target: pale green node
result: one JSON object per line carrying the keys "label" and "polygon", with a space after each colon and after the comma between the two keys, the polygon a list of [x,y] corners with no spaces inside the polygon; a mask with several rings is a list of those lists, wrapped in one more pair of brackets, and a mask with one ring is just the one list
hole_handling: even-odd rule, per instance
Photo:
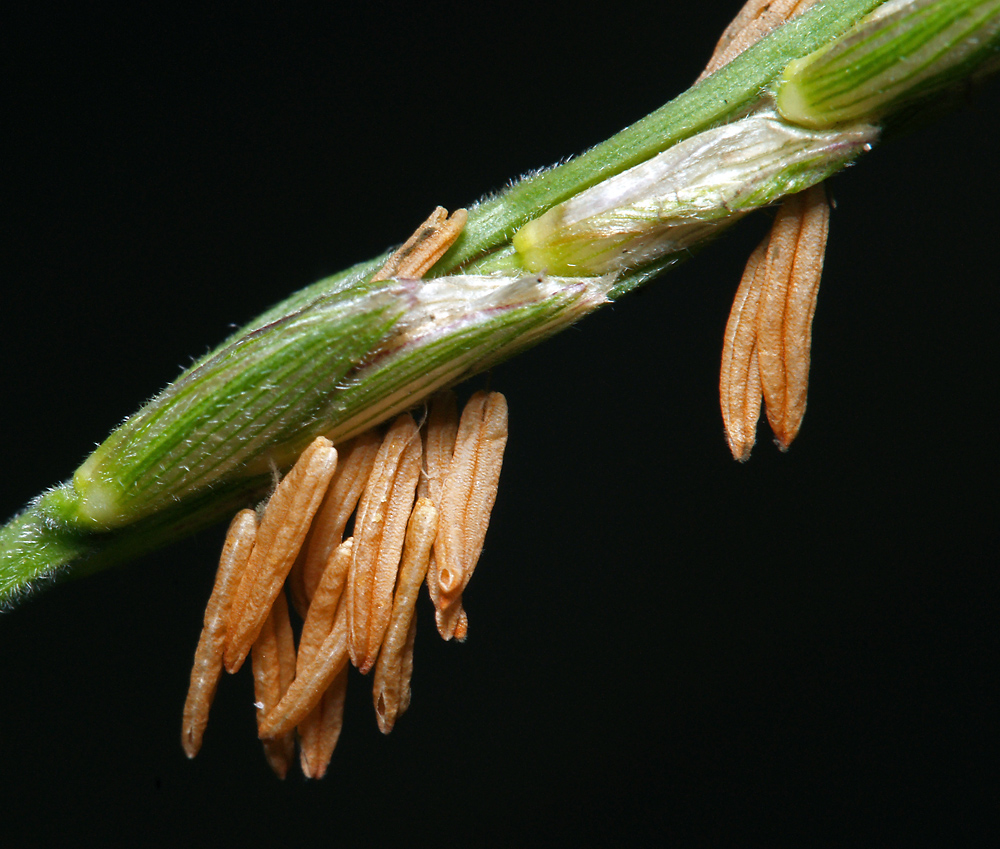
{"label": "pale green node", "polygon": [[102,481],[99,476],[101,468],[101,458],[95,452],[78,468],[73,477],[73,487],[80,496],[77,506],[77,514],[82,521],[102,527],[108,527],[118,524],[122,512],[121,493],[112,481]]}
{"label": "pale green node", "polygon": [[512,240],[525,268],[557,274],[608,274],[627,272],[685,250],[711,236],[746,213],[822,181],[874,142],[879,130],[867,124],[855,124],[832,131],[816,131],[790,125],[766,107],[738,121],[704,131],[677,144],[662,153],[575,196],[522,227]]}

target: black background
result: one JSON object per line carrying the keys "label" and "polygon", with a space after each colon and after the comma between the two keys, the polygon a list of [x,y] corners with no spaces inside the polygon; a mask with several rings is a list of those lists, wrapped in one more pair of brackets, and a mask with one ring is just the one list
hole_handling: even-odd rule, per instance
{"label": "black background", "polygon": [[[752,460],[742,467],[728,457],[718,411],[717,373],[723,327],[744,260],[768,224],[761,213],[684,267],[491,374],[511,405],[511,439],[487,549],[467,595],[471,639],[463,646],[438,642],[424,606],[411,710],[386,740],[375,726],[367,680],[352,679],[344,735],[325,781],[274,780],[256,745],[250,679],[225,680],[200,757],[188,763],[178,746],[180,710],[222,531],[217,528],[124,568],[41,595],[0,618],[0,752],[4,845],[113,838],[135,844],[386,844],[412,835],[446,842],[611,841],[651,832],[682,843],[726,844],[796,837],[810,845],[890,842],[908,834],[963,844],[987,824],[997,803],[997,621],[997,237],[996,82],[943,122],[881,147],[830,183],[837,205],[816,321],[809,412],[792,452],[779,455],[763,425]],[[241,11],[39,7],[4,26],[9,108],[2,347],[4,514],[66,477],[115,424],[237,325],[297,288],[402,240],[436,204],[457,208],[515,176],[598,142],[687,87],[738,4],[665,3],[573,11],[537,4],[420,4],[403,11],[381,2],[313,16],[250,2]]]}

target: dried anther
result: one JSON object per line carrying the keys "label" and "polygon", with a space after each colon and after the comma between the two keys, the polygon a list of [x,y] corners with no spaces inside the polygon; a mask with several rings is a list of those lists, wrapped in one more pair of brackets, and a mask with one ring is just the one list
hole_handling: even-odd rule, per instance
{"label": "dried anther", "polygon": [[[326,638],[332,632],[341,603],[352,558],[353,538],[349,538],[336,549],[308,605],[308,612],[302,629],[297,660],[300,668],[305,668],[313,663]],[[306,777],[319,778],[324,775],[340,734],[347,683],[347,668],[345,662],[340,671],[312,709],[298,726],[300,745],[300,764]]]}
{"label": "dried anther", "polygon": [[188,694],[183,713],[182,745],[189,758],[193,758],[200,749],[211,705],[222,669],[226,637],[226,626],[233,597],[250,556],[257,530],[256,513],[248,508],[235,515],[228,530],[212,592],[204,616],[204,624],[196,651]]}
{"label": "dried anther", "polygon": [[503,455],[508,435],[508,413],[505,398],[498,393],[479,392],[472,397],[464,409],[456,437],[454,454],[441,488],[438,533],[434,546],[437,588],[436,615],[439,632],[448,640],[455,635],[462,613],[461,596],[478,562],[495,499]]}
{"label": "dried anther", "polygon": [[736,294],[725,332],[720,380],[720,395],[723,419],[730,449],[735,459],[745,463],[754,445],[762,398],[756,340],[757,318],[763,284],[763,273],[766,241],[756,249],[748,261],[738,290]]}
{"label": "dried anther", "polygon": [[720,381],[720,396],[727,438],[734,457],[743,462],[750,456],[762,394],[769,422],[781,449],[786,451],[800,429],[806,406],[811,343],[811,328],[817,300],[828,230],[829,206],[824,189],[820,184],[788,198],[781,206],[769,234],[749,260],[727,324]]}
{"label": "dried anther", "polygon": [[310,663],[297,668],[297,675],[281,700],[264,718],[257,728],[262,738],[279,737],[290,732],[304,720],[320,701],[323,695],[333,683],[335,678],[346,666],[349,659],[347,639],[348,630],[346,616],[337,616],[332,630],[326,637]]}
{"label": "dried anther", "polygon": [[420,498],[413,510],[407,528],[404,552],[393,599],[390,623],[377,662],[373,689],[377,720],[383,733],[390,733],[398,716],[404,712],[409,703],[410,681],[416,621],[414,615],[416,600],[427,571],[432,545],[438,530],[438,511],[428,498]]}
{"label": "dried anther", "polygon": [[392,594],[400,561],[408,518],[413,508],[416,488],[420,473],[421,443],[417,426],[410,414],[404,414],[395,421],[384,441],[377,457],[374,471],[359,505],[355,531],[356,542],[346,599],[349,625],[349,645],[352,662],[365,674],[372,668],[389,622]]}
{"label": "dried anther", "polygon": [[[453,457],[458,428],[458,409],[456,396],[452,391],[437,393],[431,400],[425,433],[424,468],[418,487],[418,497],[427,497],[436,505],[440,505],[442,487]],[[428,566],[427,585],[431,600],[437,609],[439,605],[438,561],[432,550]]]}
{"label": "dried anther", "polygon": [[290,582],[295,607],[303,617],[330,558],[342,541],[345,528],[358,503],[359,499],[372,470],[381,441],[380,435],[375,429],[364,433],[344,444],[338,451],[338,465],[321,506],[313,520],[308,539],[291,573]]}
{"label": "dried anther", "polygon": [[[280,700],[295,677],[296,658],[293,635],[284,594],[280,592],[252,647],[252,661],[254,677],[254,691],[258,714],[258,728],[266,715]],[[279,778],[284,779],[294,758],[295,742],[291,734],[263,740],[265,756],[272,769]]]}
{"label": "dried anther", "polygon": [[264,623],[298,554],[312,518],[319,506],[336,466],[338,454],[329,441],[320,436],[303,453],[291,471],[280,483],[269,501],[259,528],[251,557],[230,612],[225,664],[228,671],[233,672],[239,669]]}
{"label": "dried anther", "polygon": [[305,778],[321,779],[325,774],[340,736],[342,729],[348,679],[348,668],[346,663],[323,694],[319,702],[298,728],[300,744],[300,764]]}
{"label": "dried anther", "polygon": [[464,228],[467,218],[467,212],[463,209],[456,210],[449,218],[447,210],[439,206],[406,242],[392,254],[383,267],[373,276],[372,280],[381,280],[397,277],[421,278],[444,254],[456,240]]}
{"label": "dried anther", "polygon": [[815,186],[787,199],[780,209],[772,229],[765,262],[767,270],[758,319],[757,343],[761,382],[769,423],[781,448],[786,451],[800,429],[806,406],[810,360],[812,323],[816,305],[828,232],[829,206],[823,186]]}
{"label": "dried anther", "polygon": [[350,537],[337,547],[309,603],[307,613],[302,628],[298,653],[298,661],[300,665],[306,666],[311,663],[328,635],[332,631],[335,619],[343,599],[343,592],[347,582],[353,556],[354,537]]}

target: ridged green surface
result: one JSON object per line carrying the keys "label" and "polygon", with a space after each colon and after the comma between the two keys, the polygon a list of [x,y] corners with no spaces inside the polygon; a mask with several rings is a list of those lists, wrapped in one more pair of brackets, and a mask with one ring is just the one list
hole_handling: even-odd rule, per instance
{"label": "ridged green surface", "polygon": [[960,79],[1000,49],[1000,0],[912,0],[885,14],[882,8],[830,47],[789,64],[779,83],[778,109],[786,119],[808,127],[827,127],[842,122],[876,117],[906,101]]}
{"label": "ridged green surface", "polygon": [[391,282],[375,286],[364,286],[320,298],[303,308],[248,333],[192,368],[117,429],[78,470],[72,482],[81,499],[75,513],[79,521],[105,528],[125,524],[212,485],[245,468],[250,474],[267,472],[266,454],[276,446],[289,442],[317,427],[324,428],[330,413],[334,388],[384,340],[407,306],[405,300],[395,296]]}

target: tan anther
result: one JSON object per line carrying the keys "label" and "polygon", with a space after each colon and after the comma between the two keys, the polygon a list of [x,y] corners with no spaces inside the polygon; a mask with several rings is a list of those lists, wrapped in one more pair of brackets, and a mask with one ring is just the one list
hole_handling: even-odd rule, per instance
{"label": "tan anther", "polygon": [[309,600],[303,578],[304,574],[307,549],[312,531],[311,527],[307,530],[306,537],[297,554],[284,585],[290,596],[290,603],[300,618],[304,618],[308,610]]}
{"label": "tan anther", "polygon": [[[295,648],[284,593],[280,593],[275,600],[271,611],[266,619],[252,648],[252,660],[255,698],[257,705],[258,728],[266,715],[279,703],[295,676]],[[266,759],[278,778],[284,778],[294,758],[294,735],[289,733],[279,737],[263,740]]]}
{"label": "tan anther", "polygon": [[319,702],[299,726],[300,742],[300,765],[306,778],[320,779],[325,775],[342,730],[344,709],[348,679],[348,667],[346,663],[323,694]]}
{"label": "tan anther", "polygon": [[289,577],[296,608],[305,619],[308,605],[335,549],[340,545],[347,522],[356,509],[361,494],[370,475],[381,441],[379,430],[370,430],[338,448],[338,464],[323,501],[313,520],[307,543]]}
{"label": "tan anther", "polygon": [[429,217],[400,248],[395,251],[382,268],[372,277],[373,281],[399,277],[420,278],[439,260],[461,234],[467,219],[466,209],[456,210],[449,219],[447,210],[438,206]]}
{"label": "tan anther", "polygon": [[331,630],[346,584],[352,560],[354,541],[352,536],[339,545],[334,552],[314,594],[302,628],[298,654],[299,663],[308,665]]}
{"label": "tan anther", "polygon": [[258,634],[299,552],[313,516],[318,509],[337,464],[337,453],[329,440],[319,436],[303,453],[290,472],[278,485],[265,510],[249,562],[230,612],[225,662],[228,671],[233,672],[239,669]]}
{"label": "tan anther", "polygon": [[756,341],[757,315],[764,282],[764,260],[767,248],[766,238],[753,253],[748,261],[728,319],[724,340],[720,378],[720,399],[724,424],[730,449],[735,459],[744,462],[749,458],[754,443],[762,399]]}
{"label": "tan anther", "polygon": [[459,642],[463,642],[467,639],[469,623],[467,613],[463,608],[459,608],[452,638]]}
{"label": "tan anther", "polygon": [[288,733],[302,722],[319,701],[348,662],[347,634],[348,630],[345,606],[341,603],[332,629],[309,664],[298,664],[296,677],[279,703],[257,726],[260,738],[279,737]]}
{"label": "tan anther", "polygon": [[786,451],[798,432],[806,409],[811,343],[811,330],[821,276],[829,223],[829,206],[824,188],[820,185],[787,198],[779,210],[770,234],[766,259],[766,278],[758,311],[757,346],[761,382],[768,420],[781,449]]}
{"label": "tan anther", "polygon": [[193,758],[200,749],[210,710],[222,669],[226,635],[226,627],[232,600],[250,555],[257,529],[256,513],[252,510],[243,510],[235,516],[228,529],[213,588],[204,616],[203,626],[196,651],[183,713],[182,732],[182,745],[188,757]]}
{"label": "tan anther", "polygon": [[[338,607],[341,601],[352,558],[353,538],[350,538],[337,547],[316,589],[301,633],[298,656],[298,668],[303,669],[312,664],[324,641],[333,629]],[[298,726],[300,741],[300,763],[306,777],[319,778],[324,774],[340,733],[347,679],[346,667]]]}
{"label": "tan anther", "polygon": [[748,48],[782,24],[814,5],[819,0],[748,0],[721,36],[705,69],[698,78],[699,81],[727,64]]}
{"label": "tan anther", "polygon": [[417,425],[408,413],[396,418],[385,438],[376,459],[375,466],[359,505],[354,532],[355,545],[347,593],[351,659],[363,674],[373,666],[391,614],[392,594],[401,557],[407,522],[413,507],[420,466],[422,449]]}
{"label": "tan anther", "polygon": [[415,640],[417,625],[415,615],[411,620],[403,650],[401,655],[399,676],[400,680],[400,695],[399,706],[396,716],[397,720],[409,707],[412,693],[410,685],[413,675],[414,653]]}
{"label": "tan anther", "polygon": [[429,499],[422,498],[417,501],[408,523],[402,562],[392,603],[392,612],[386,635],[379,654],[374,677],[373,696],[378,724],[383,733],[388,734],[409,703],[410,679],[412,672],[413,638],[415,634],[415,604],[427,570],[431,549],[437,530],[437,509]]}
{"label": "tan anther", "polygon": [[508,431],[508,416],[506,400],[501,394],[477,392],[470,399],[463,412],[459,426],[453,458],[443,484],[439,506],[439,527],[434,549],[437,566],[437,587],[438,593],[436,617],[439,632],[446,640],[454,637],[461,613],[461,596],[478,562],[495,499]]}
{"label": "tan anther", "polygon": [[[459,420],[456,394],[450,390],[436,394],[430,401],[427,421],[425,425],[424,467],[418,487],[417,497],[428,497],[437,507],[440,503],[443,482],[452,461]],[[427,587],[436,609],[439,602],[437,562],[432,551],[427,576]]]}
{"label": "tan anther", "polygon": [[435,394],[431,399],[425,429],[424,469],[420,482],[418,497],[429,497],[435,504],[439,499],[442,485],[453,456],[459,421],[456,394],[450,390]]}

